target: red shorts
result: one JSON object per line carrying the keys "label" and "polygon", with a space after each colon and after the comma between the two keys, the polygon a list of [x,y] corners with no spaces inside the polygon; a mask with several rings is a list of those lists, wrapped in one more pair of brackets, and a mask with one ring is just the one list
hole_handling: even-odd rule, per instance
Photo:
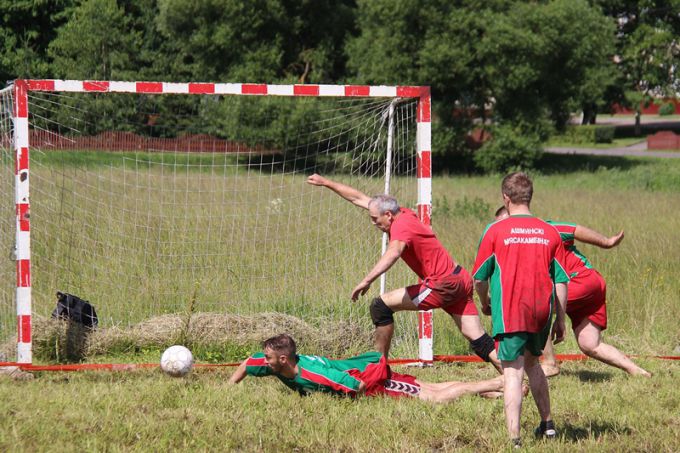
{"label": "red shorts", "polygon": [[459,272],[436,280],[427,279],[420,284],[408,286],[406,289],[412,301],[415,303],[419,310],[429,310],[435,308],[440,308],[452,315],[479,315],[473,299],[473,282],[468,272],[463,268],[458,266]]}
{"label": "red shorts", "polygon": [[366,390],[366,395],[371,396],[380,396],[384,395],[396,398],[405,397],[416,397],[419,395],[421,388],[414,376],[390,372],[390,377],[384,380],[380,386],[374,386]]}
{"label": "red shorts", "polygon": [[384,384],[392,372],[383,354],[378,363],[370,363],[361,372],[356,369],[349,370],[348,373],[365,384],[365,393],[368,395],[382,392],[384,388]]}
{"label": "red shorts", "polygon": [[566,309],[566,313],[572,321],[572,328],[579,326],[584,319],[588,319],[603,330],[607,329],[606,296],[606,284],[602,276],[595,269],[590,269],[580,273],[569,282],[568,287],[568,300]]}

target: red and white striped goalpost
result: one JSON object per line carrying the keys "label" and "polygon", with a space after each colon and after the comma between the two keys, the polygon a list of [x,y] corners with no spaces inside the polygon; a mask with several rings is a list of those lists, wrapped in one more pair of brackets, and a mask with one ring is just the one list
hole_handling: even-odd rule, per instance
{"label": "red and white striped goalpost", "polygon": [[[416,119],[417,125],[417,214],[424,224],[431,225],[431,169],[431,96],[429,87],[425,86],[314,85],[280,85],[241,83],[186,83],[50,80],[15,80],[14,87],[15,200],[16,210],[16,273],[17,277],[16,294],[17,316],[17,364],[32,364],[31,317],[31,270],[29,178],[29,149],[28,92],[33,91],[60,92],[101,92],[157,94],[194,94],[284,96],[417,98],[418,102]],[[422,363],[428,364],[433,362],[433,320],[431,311],[420,311],[418,315],[419,358]]]}

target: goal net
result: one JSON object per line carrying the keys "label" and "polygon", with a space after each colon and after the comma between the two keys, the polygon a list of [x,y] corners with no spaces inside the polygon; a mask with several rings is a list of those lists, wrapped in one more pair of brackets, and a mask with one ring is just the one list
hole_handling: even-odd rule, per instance
{"label": "goal net", "polygon": [[[429,221],[429,90],[418,87],[144,83],[134,82],[19,81],[0,92],[2,235],[2,288],[0,292],[0,340],[20,343],[19,362],[31,361],[31,345],[20,345],[39,335],[39,320],[48,320],[56,305],[56,291],[74,294],[91,302],[99,317],[98,331],[149,328],[166,319],[232,315],[244,322],[256,314],[261,321],[271,314],[271,335],[291,329],[275,322],[279,314],[325,339],[370,341],[372,329],[367,301],[381,290],[376,281],[363,301],[350,302],[349,293],[380,257],[382,238],[365,213],[328,190],[305,183],[311,173],[320,173],[371,194],[388,192]],[[394,356],[418,356],[417,315],[405,313],[397,319]],[[386,274],[388,289],[414,283],[415,276],[401,262]],[[338,352],[353,345],[321,342],[319,353]]]}

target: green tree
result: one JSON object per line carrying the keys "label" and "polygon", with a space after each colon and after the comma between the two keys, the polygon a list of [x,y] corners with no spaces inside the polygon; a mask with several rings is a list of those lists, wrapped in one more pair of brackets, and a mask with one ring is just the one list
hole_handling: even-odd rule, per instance
{"label": "green tree", "polygon": [[484,109],[493,95],[484,74],[485,62],[481,59],[477,48],[480,38],[484,35],[493,14],[506,8],[507,1],[463,1],[425,0],[417,3],[409,0],[364,0],[358,2],[357,21],[359,25],[359,34],[348,42],[348,65],[354,80],[360,83],[431,85],[433,97],[433,150],[438,156],[436,162],[449,161],[459,168],[472,166],[471,153],[464,143],[475,112],[484,116]]}
{"label": "green tree", "polygon": [[73,1],[69,0],[0,0],[0,65],[0,83],[17,78],[38,78],[50,76],[50,68],[47,50],[49,44],[56,34],[56,30],[67,18],[64,12],[72,6]]}
{"label": "green tree", "polygon": [[544,110],[556,126],[563,129],[573,111],[580,107],[585,100],[599,98],[604,90],[598,89],[606,80],[614,48],[614,28],[612,23],[597,9],[580,0],[557,0],[544,4],[516,3],[506,14],[497,15],[481,45],[482,51],[490,63],[487,67],[488,76],[496,102],[495,107],[499,116],[506,119],[520,118],[528,122],[541,117]]}
{"label": "green tree", "polygon": [[602,94],[601,83],[612,69],[614,30],[611,20],[584,0],[557,0],[549,2],[459,0],[455,1],[429,0],[417,3],[404,0],[365,0],[358,2],[359,35],[348,43],[349,67],[358,81],[373,83],[411,83],[432,85],[437,134],[433,134],[435,153],[440,146],[453,153],[461,153],[463,141],[474,116],[484,119],[489,105],[496,119],[506,123],[511,122],[528,133],[542,132],[543,118],[549,117],[557,127],[564,127],[571,112],[586,102],[595,102]]}
{"label": "green tree", "polygon": [[338,1],[324,0],[209,0],[198,2],[187,2],[183,0],[159,0],[158,28],[173,54],[172,71],[182,79],[225,81],[273,82],[279,80],[295,81],[299,83],[312,82],[329,82],[341,76],[344,69],[343,43],[352,28],[354,11],[349,0]]}
{"label": "green tree", "polygon": [[680,0],[591,0],[593,4],[601,8],[603,12],[615,22],[617,27],[616,44],[617,77],[615,83],[610,86],[607,95],[608,104],[619,103],[633,108],[636,113],[636,125],[635,130],[637,135],[641,134],[640,117],[642,107],[652,102],[656,96],[676,96],[680,88],[680,79],[678,75],[678,63],[680,56]]}
{"label": "green tree", "polygon": [[128,80],[134,72],[133,56],[138,49],[139,37],[135,30],[130,31],[130,19],[126,16],[124,8],[120,7],[115,0],[86,0],[71,11],[69,21],[57,30],[57,37],[49,44],[49,52],[53,59],[52,70],[56,76],[79,79],[110,80]]}

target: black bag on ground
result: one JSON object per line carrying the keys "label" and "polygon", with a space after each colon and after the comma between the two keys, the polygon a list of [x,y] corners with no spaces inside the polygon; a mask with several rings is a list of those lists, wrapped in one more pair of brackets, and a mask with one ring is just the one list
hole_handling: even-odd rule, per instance
{"label": "black bag on ground", "polygon": [[94,307],[89,302],[78,297],[67,293],[57,292],[57,306],[52,314],[52,318],[71,320],[92,329],[98,326],[98,318]]}

